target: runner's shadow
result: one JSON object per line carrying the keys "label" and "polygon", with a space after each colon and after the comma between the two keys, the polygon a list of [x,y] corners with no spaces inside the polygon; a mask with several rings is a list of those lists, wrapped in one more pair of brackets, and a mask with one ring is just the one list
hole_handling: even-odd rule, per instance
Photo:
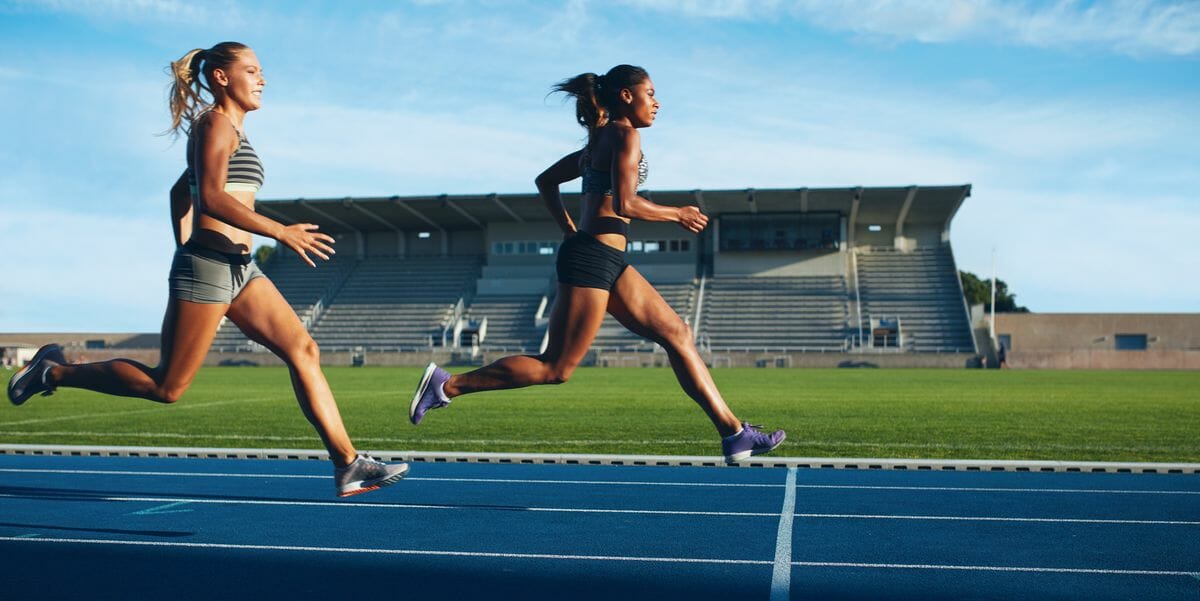
{"label": "runner's shadow", "polygon": [[137,530],[73,527],[39,524],[24,524],[0,522],[0,527],[9,527],[25,531],[47,530],[125,535],[162,537],[167,538],[180,538],[194,536],[193,532],[147,530]]}

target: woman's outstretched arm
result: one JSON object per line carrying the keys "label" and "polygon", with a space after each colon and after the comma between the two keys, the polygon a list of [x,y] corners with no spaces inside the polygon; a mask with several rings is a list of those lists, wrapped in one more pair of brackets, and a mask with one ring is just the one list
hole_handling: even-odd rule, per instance
{"label": "woman's outstretched arm", "polygon": [[636,193],[639,177],[639,164],[641,160],[640,135],[636,129],[630,128],[619,131],[611,169],[613,174],[614,196],[614,208],[621,216],[648,221],[671,221],[679,223],[682,227],[694,233],[699,233],[706,226],[708,218],[696,206],[673,207],[656,204]]}
{"label": "woman's outstretched arm", "polygon": [[328,261],[333,251],[329,245],[335,240],[327,234],[317,232],[318,225],[303,223],[286,226],[255,212],[225,191],[229,159],[238,143],[236,130],[223,124],[215,124],[210,112],[210,117],[199,121],[194,127],[193,135],[200,136],[197,142],[198,155],[194,163],[197,170],[197,180],[199,188],[199,208],[203,213],[242,230],[272,238],[289,247],[311,266],[315,266],[308,252]]}

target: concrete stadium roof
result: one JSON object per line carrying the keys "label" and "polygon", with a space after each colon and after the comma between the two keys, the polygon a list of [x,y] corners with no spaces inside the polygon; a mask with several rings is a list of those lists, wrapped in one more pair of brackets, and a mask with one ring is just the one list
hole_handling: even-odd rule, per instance
{"label": "concrete stadium roof", "polygon": [[[317,223],[325,231],[334,233],[349,232],[484,229],[488,223],[541,222],[551,220],[537,194],[405,196],[259,200],[257,210],[284,223]],[[943,186],[765,189],[663,191],[642,191],[643,195],[657,203],[671,206],[698,205],[711,217],[732,213],[833,212],[850,216],[852,221],[876,223],[937,224],[946,227],[972,189],[970,184]],[[579,194],[563,194],[567,209],[577,216],[579,209]]]}

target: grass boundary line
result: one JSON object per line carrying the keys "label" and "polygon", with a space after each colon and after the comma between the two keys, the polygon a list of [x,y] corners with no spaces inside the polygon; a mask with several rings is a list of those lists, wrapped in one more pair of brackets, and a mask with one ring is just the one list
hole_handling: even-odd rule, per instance
{"label": "grass boundary line", "polygon": [[[1200,463],[1085,462],[1081,461],[925,459],[891,458],[855,458],[767,457],[759,456],[733,467],[938,471],[979,471],[1190,474],[1200,474]],[[387,461],[403,461],[419,463],[465,463],[716,467],[725,467],[723,457],[539,453],[481,453],[414,451],[371,451],[371,455]],[[113,446],[0,444],[0,455],[244,459],[326,460],[329,456],[322,450]]]}

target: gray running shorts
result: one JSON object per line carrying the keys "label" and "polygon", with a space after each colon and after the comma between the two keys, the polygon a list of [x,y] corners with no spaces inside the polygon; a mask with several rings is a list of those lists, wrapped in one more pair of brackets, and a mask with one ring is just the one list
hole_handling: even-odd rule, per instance
{"label": "gray running shorts", "polygon": [[189,243],[176,249],[169,276],[169,285],[172,298],[201,304],[231,304],[249,282],[255,278],[266,276],[252,260],[248,254],[231,254],[223,253],[195,244]]}

